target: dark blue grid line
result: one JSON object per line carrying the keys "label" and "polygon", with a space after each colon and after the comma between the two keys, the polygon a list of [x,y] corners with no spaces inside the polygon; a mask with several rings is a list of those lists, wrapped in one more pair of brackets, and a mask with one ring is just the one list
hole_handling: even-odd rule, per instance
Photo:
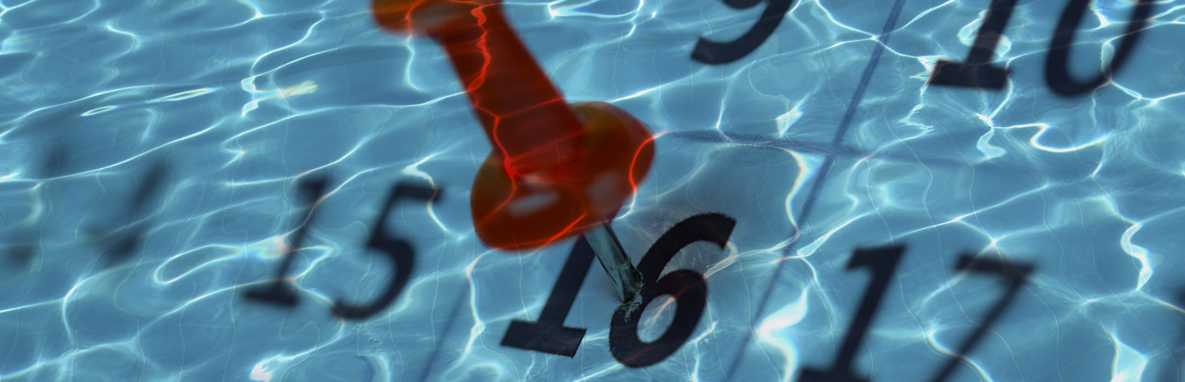
{"label": "dark blue grid line", "polygon": [[687,130],[670,132],[664,135],[664,139],[675,139],[716,144],[730,144],[748,146],[755,148],[789,150],[800,153],[848,158],[860,158],[875,159],[899,162],[920,163],[927,165],[932,165],[954,167],[969,167],[975,164],[949,158],[931,157],[915,155],[905,155],[890,153],[883,153],[845,145],[832,146],[828,144],[790,138],[781,138],[750,134],[733,133],[716,130]]}
{"label": "dark blue grid line", "polygon": [[464,288],[461,292],[450,310],[446,324],[441,334],[441,339],[434,348],[429,358],[425,367],[421,372],[420,376],[415,380],[422,381],[427,381],[438,358],[442,346],[448,339],[448,335],[457,319],[458,311],[465,299],[465,297],[468,293],[468,288]]}
{"label": "dark blue grid line", "polygon": [[[864,69],[856,90],[853,94],[831,144],[833,150],[843,148],[843,142],[857,111],[865,96],[868,86],[884,52],[885,46],[889,43],[892,32],[902,11],[905,0],[896,0],[891,10],[869,60]],[[763,293],[755,315],[751,320],[741,345],[737,351],[723,380],[728,381],[732,379],[743,358],[745,352],[752,340],[754,329],[765,313],[773,291],[781,277],[787,262],[781,260],[777,266],[771,279]],[[834,151],[827,153],[818,173],[813,182],[798,218],[792,240],[783,251],[788,256],[795,248],[800,239],[801,227],[805,225],[810,216],[821,189],[835,161],[835,155]]]}

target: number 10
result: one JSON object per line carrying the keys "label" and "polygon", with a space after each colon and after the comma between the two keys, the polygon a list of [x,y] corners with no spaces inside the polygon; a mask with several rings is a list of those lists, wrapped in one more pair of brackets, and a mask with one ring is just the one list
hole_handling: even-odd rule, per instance
{"label": "number 10", "polygon": [[[1142,32],[1154,10],[1154,2],[1150,0],[1138,0],[1130,18],[1129,25],[1111,61],[1102,72],[1087,80],[1078,80],[1069,75],[1069,56],[1076,32],[1092,0],[1070,0],[1062,12],[1048,50],[1045,65],[1045,77],[1047,85],[1056,93],[1063,96],[1075,96],[1088,93],[1108,82],[1112,74],[1120,69],[1130,57]],[[936,65],[929,81],[931,85],[993,89],[1004,89],[1008,75],[1008,69],[993,65],[991,61],[1010,18],[1017,4],[1017,0],[992,0],[969,53],[962,62],[940,60]]]}

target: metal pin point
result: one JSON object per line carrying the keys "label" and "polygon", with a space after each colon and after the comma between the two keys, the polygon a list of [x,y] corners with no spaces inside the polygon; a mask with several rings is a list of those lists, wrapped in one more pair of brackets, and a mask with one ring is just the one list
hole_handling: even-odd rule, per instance
{"label": "metal pin point", "polygon": [[643,283],[642,275],[632,263],[621,246],[619,241],[608,222],[586,231],[583,235],[592,249],[596,258],[602,267],[607,273],[616,291],[623,302],[630,302],[640,300]]}

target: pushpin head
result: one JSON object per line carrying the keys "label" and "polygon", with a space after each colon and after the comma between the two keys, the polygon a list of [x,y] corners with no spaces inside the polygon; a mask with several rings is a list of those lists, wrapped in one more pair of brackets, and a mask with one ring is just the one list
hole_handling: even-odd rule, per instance
{"label": "pushpin head", "polygon": [[654,155],[652,138],[643,125],[627,113],[605,103],[588,103],[570,107],[516,35],[500,9],[501,0],[376,0],[372,3],[376,20],[387,30],[403,33],[426,34],[442,45],[459,77],[493,150],[479,170],[472,189],[470,204],[477,236],[487,245],[498,249],[519,250],[538,248],[611,220],[647,172]]}
{"label": "pushpin head", "polygon": [[644,126],[627,113],[607,103],[594,102],[571,105],[580,118],[584,132],[581,157],[560,166],[567,174],[542,173],[536,174],[509,174],[503,157],[496,152],[486,159],[474,182],[470,202],[477,236],[488,246],[506,250],[517,250],[537,248],[567,237],[579,234],[594,226],[611,220],[647,173],[654,155],[653,139]]}
{"label": "pushpin head", "polygon": [[436,32],[454,25],[467,26],[474,24],[475,12],[484,8],[499,7],[501,0],[374,0],[372,4],[374,17],[380,26],[391,31],[408,34]]}

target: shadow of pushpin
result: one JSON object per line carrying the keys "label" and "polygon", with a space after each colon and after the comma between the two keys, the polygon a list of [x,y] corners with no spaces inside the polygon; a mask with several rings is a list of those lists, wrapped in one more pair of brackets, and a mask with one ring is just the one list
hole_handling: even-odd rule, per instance
{"label": "shadow of pushpin", "polygon": [[488,246],[505,250],[527,250],[543,247],[558,240],[577,235],[610,221],[647,173],[654,155],[653,138],[644,126],[628,113],[607,103],[596,102],[568,105],[504,17],[500,0],[451,1],[447,0],[376,0],[372,3],[375,19],[382,28],[399,33],[430,36],[444,48],[465,90],[493,150],[479,170],[472,188],[470,203],[476,234]]}

